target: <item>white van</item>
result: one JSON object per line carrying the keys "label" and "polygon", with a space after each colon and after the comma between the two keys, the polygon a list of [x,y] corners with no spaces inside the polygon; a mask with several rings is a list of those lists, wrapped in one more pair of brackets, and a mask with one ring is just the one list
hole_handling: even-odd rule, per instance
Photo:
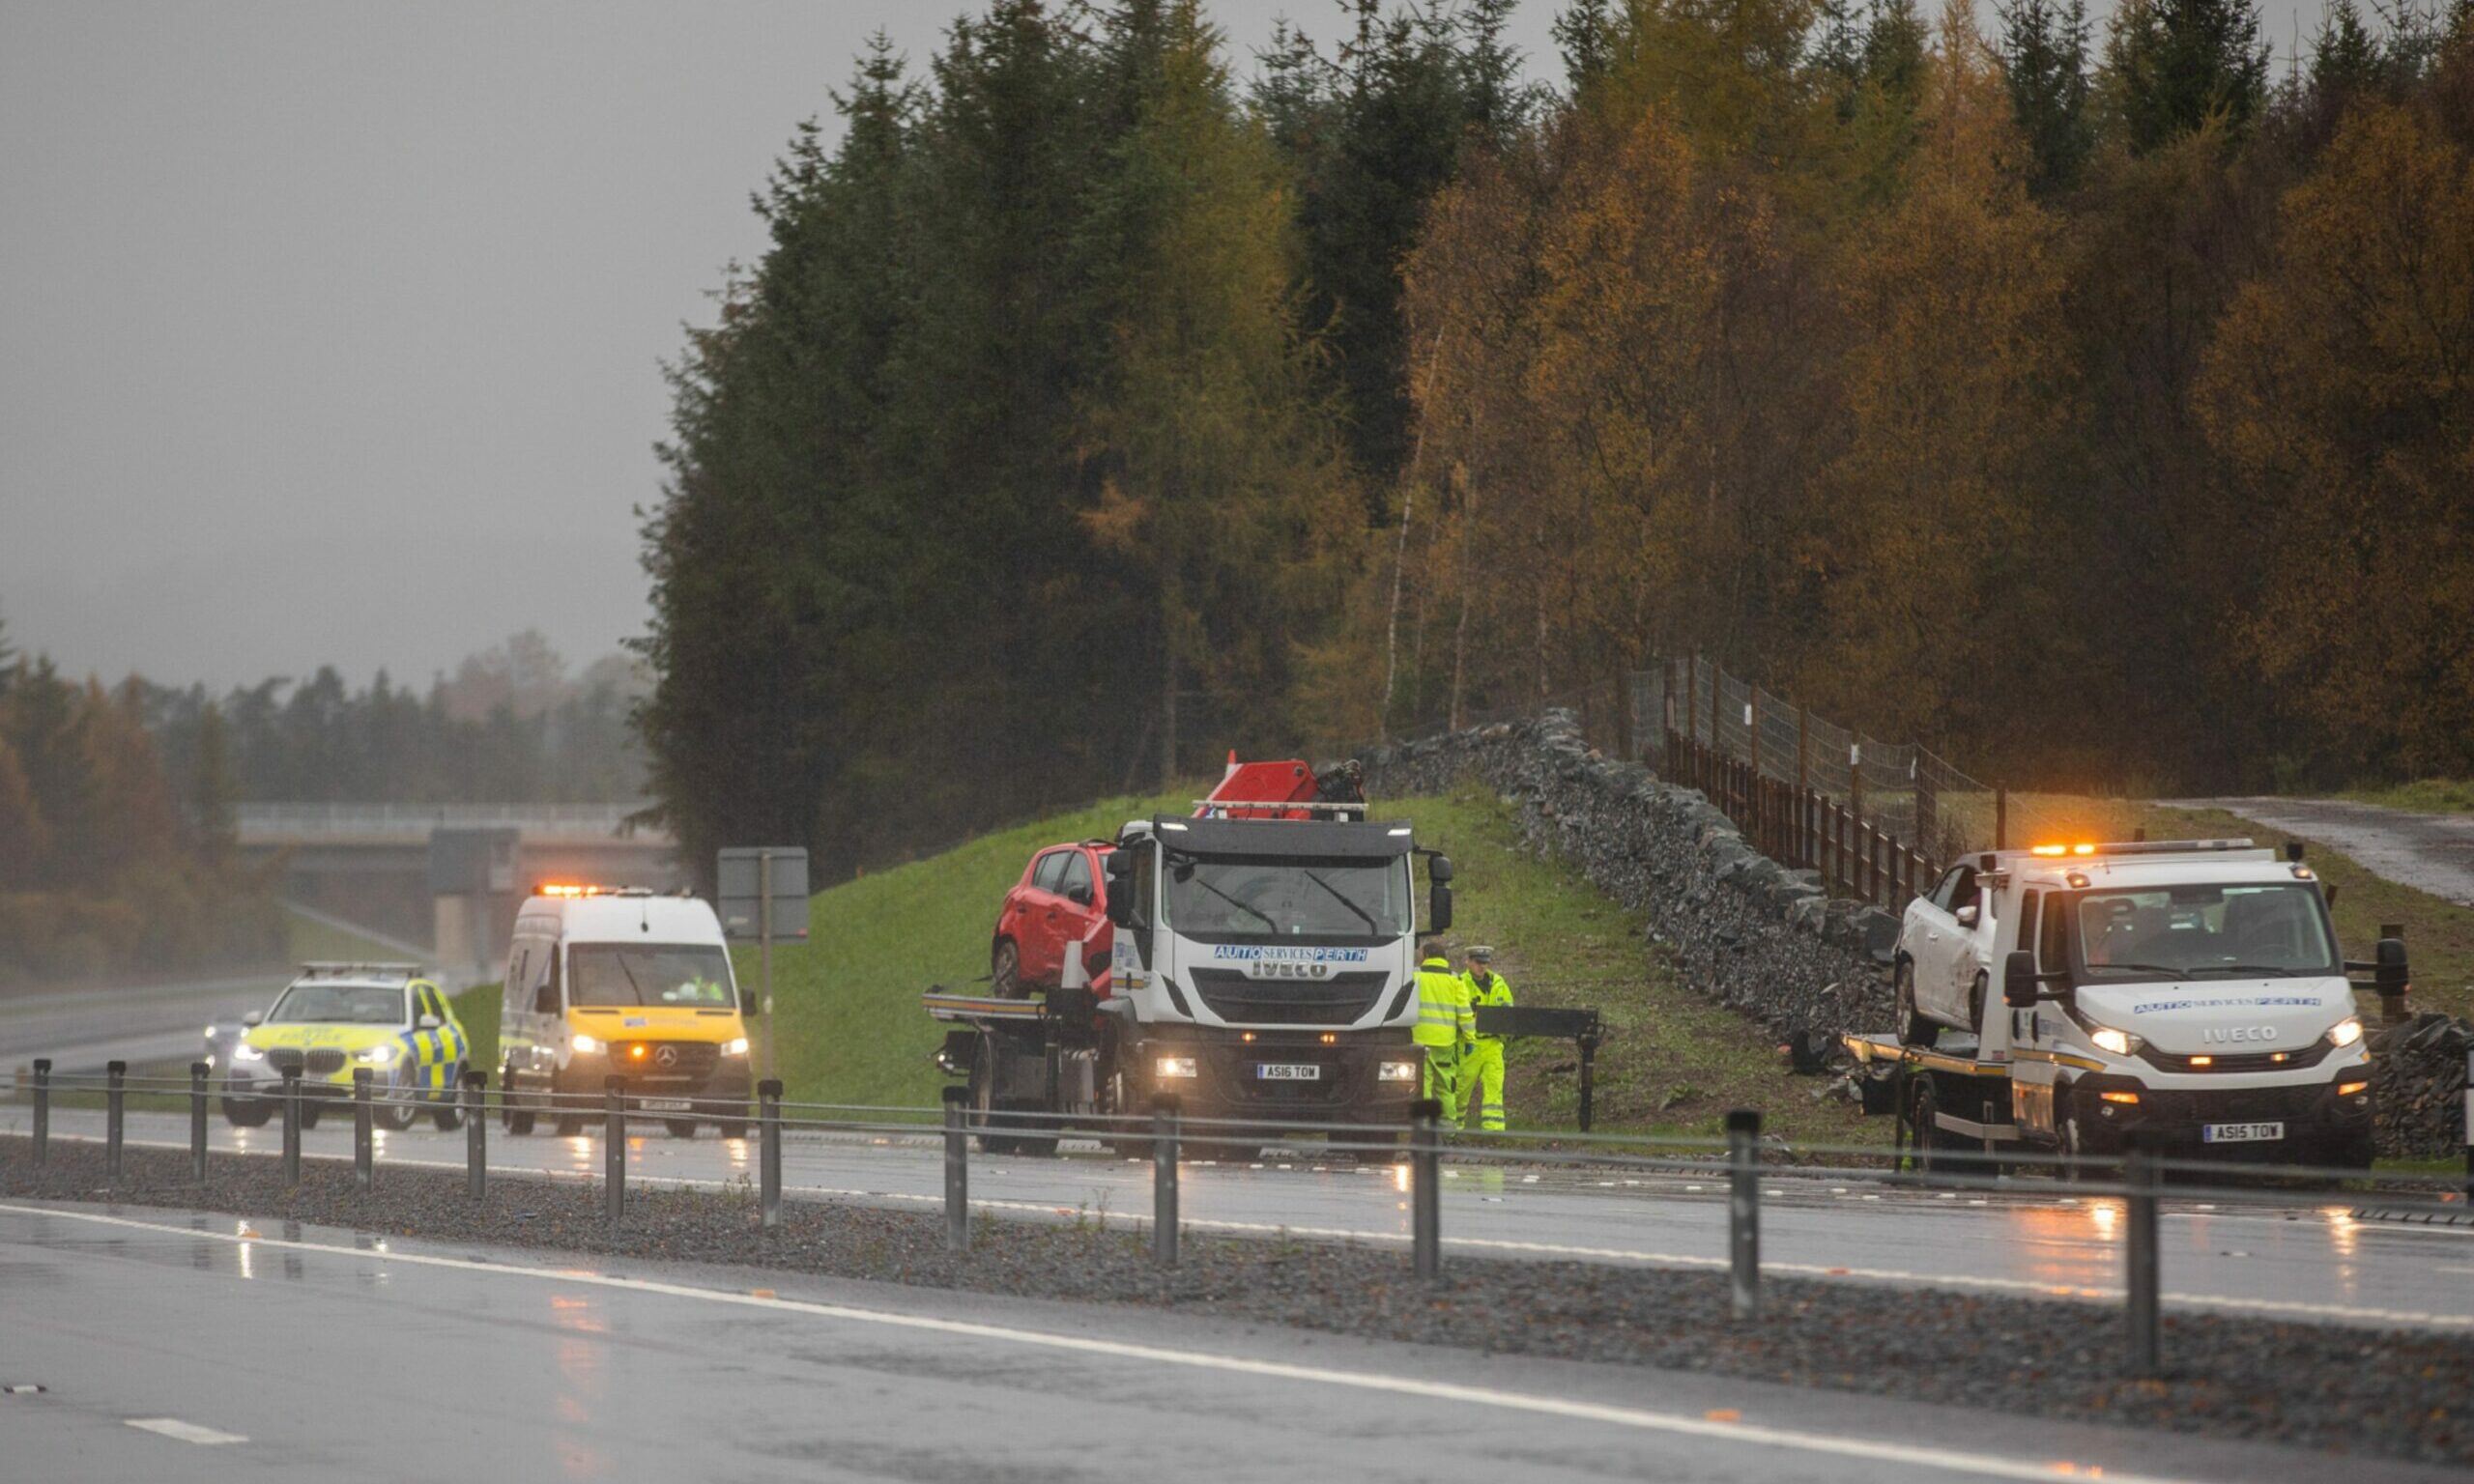
{"label": "white van", "polygon": [[725,1138],[746,1136],[752,1089],[746,1006],[736,985],[721,924],[706,901],[632,890],[546,885],[519,909],[505,973],[500,1036],[505,1127],[511,1134],[529,1134],[539,1117],[551,1117],[562,1136],[598,1125],[607,1076],[622,1078],[628,1109],[661,1116],[675,1135],[691,1138],[702,1122],[717,1123]]}

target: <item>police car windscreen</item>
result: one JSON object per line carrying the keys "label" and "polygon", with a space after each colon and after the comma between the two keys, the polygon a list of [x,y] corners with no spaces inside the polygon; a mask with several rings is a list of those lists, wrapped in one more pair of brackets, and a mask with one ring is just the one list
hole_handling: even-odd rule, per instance
{"label": "police car windscreen", "polygon": [[675,1006],[694,1008],[729,1008],[733,1002],[725,950],[715,946],[641,944],[577,945],[569,949],[570,1003],[585,1006]]}
{"label": "police car windscreen", "polygon": [[2077,914],[2082,952],[2090,975],[2116,980],[2139,975],[2199,975],[2323,976],[2340,972],[2316,887],[2296,885],[2203,885],[2088,891],[2079,899]]}
{"label": "police car windscreen", "polygon": [[268,1017],[270,1023],[329,1023],[399,1024],[405,1020],[404,992],[400,988],[375,985],[310,985],[294,986],[281,998]]}
{"label": "police car windscreen", "polygon": [[1169,928],[1188,934],[1251,936],[1395,937],[1410,930],[1410,879],[1404,856],[1386,860],[1322,859],[1282,861],[1202,858],[1171,854],[1168,861],[1167,912]]}

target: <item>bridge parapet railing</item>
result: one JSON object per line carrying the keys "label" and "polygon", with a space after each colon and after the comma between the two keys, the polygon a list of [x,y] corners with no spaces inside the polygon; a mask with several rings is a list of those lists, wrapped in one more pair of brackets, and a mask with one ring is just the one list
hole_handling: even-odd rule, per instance
{"label": "bridge parapet railing", "polygon": [[640,803],[536,804],[447,804],[263,802],[240,805],[235,811],[239,839],[245,843],[298,841],[387,838],[424,842],[436,828],[514,828],[529,836],[629,839],[641,843],[660,843],[668,832],[631,826],[627,820],[646,806]]}

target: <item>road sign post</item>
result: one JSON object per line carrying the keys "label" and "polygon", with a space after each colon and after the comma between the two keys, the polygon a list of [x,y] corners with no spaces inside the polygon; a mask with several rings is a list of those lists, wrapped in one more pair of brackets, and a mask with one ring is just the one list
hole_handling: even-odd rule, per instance
{"label": "road sign post", "polygon": [[752,1033],[761,1045],[759,1057],[760,1077],[772,1080],[778,1072],[774,1034],[773,948],[777,940],[806,941],[808,934],[808,856],[803,846],[726,847],[717,854],[717,907],[727,936],[734,941],[753,941],[760,947],[758,1026]]}

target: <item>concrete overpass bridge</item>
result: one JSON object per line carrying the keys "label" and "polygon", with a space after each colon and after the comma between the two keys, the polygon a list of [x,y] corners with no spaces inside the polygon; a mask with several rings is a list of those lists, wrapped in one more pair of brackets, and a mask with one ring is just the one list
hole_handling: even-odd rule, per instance
{"label": "concrete overpass bridge", "polygon": [[642,804],[474,805],[268,802],[238,806],[238,841],[244,856],[281,867],[283,896],[314,912],[366,928],[376,936],[432,945],[432,959],[444,974],[462,983],[492,979],[507,943],[515,906],[542,881],[559,880],[674,889],[686,882],[668,831],[631,826],[627,821]]}

